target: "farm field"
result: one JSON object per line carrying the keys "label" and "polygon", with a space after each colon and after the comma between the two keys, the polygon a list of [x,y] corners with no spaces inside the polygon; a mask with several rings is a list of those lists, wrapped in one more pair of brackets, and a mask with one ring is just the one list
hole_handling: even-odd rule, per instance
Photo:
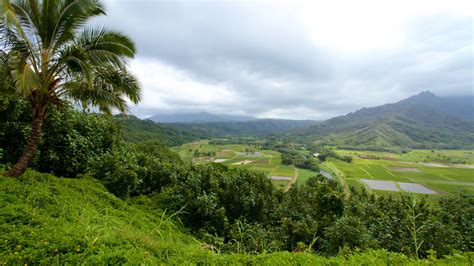
{"label": "farm field", "polygon": [[[407,192],[425,194],[444,194],[461,190],[465,190],[467,193],[474,194],[474,169],[471,156],[473,151],[436,151],[418,150],[405,154],[393,154],[385,152],[376,152],[354,151],[340,150],[336,152],[341,155],[349,155],[353,157],[351,164],[343,161],[330,158],[323,165],[326,169],[330,169],[334,173],[348,186],[361,187],[372,190],[377,194],[382,195],[391,194],[399,192]],[[447,160],[469,162],[470,164],[446,163],[435,161],[429,161],[433,153],[439,158],[445,156]]]}
{"label": "farm field", "polygon": [[413,150],[406,153],[392,153],[388,152],[366,151],[342,150],[337,150],[337,153],[341,155],[347,155],[355,157],[373,157],[382,159],[409,162],[441,163],[444,164],[465,164],[474,166],[474,150]]}
{"label": "farm field", "polygon": [[283,165],[281,161],[281,153],[271,150],[263,150],[258,147],[240,144],[211,144],[207,141],[203,140],[184,144],[174,149],[185,162],[198,164],[214,162],[223,164],[233,168],[241,168],[259,172],[266,174],[277,188],[288,189],[292,184],[301,185],[309,178],[317,173],[304,169],[300,169],[290,165]]}

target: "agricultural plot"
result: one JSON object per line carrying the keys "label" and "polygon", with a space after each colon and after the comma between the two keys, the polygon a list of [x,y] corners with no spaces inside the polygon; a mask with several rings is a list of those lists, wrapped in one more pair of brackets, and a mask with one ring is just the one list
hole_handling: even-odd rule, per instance
{"label": "agricultural plot", "polygon": [[293,183],[300,184],[304,183],[310,177],[317,174],[308,170],[296,168],[290,165],[282,165],[280,152],[270,150],[263,150],[254,146],[235,144],[210,144],[209,141],[199,141],[197,142],[187,143],[175,149],[183,160],[189,163],[199,164],[206,163],[221,163],[232,168],[241,168],[266,174],[277,188],[288,189]]}
{"label": "agricultural plot", "polygon": [[429,154],[443,152],[444,156],[449,154],[457,157],[451,161],[471,161],[471,151],[427,151],[417,150],[410,154],[403,155],[383,152],[347,151],[337,151],[342,155],[349,155],[353,157],[352,164],[334,159],[330,159],[322,165],[329,169],[338,176],[340,180],[344,182],[346,186],[363,187],[367,189],[372,190],[377,194],[391,194],[395,192],[404,192],[426,194],[444,194],[464,190],[468,193],[474,194],[474,169],[473,165],[467,164],[454,164],[438,162],[431,162],[427,161]]}
{"label": "agricultural plot", "polygon": [[444,165],[445,164],[457,165],[461,167],[464,165],[474,165],[474,150],[414,150],[404,153],[379,152],[375,151],[365,151],[343,150],[337,150],[338,154],[369,159],[374,158],[378,159],[399,161],[408,162],[418,162]]}

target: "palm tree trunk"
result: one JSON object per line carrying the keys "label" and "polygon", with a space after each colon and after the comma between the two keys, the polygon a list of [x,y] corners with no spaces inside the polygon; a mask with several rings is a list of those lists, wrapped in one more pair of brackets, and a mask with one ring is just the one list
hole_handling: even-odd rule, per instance
{"label": "palm tree trunk", "polygon": [[25,172],[29,165],[35,154],[36,149],[40,139],[41,131],[44,119],[44,115],[35,115],[32,124],[32,131],[27,141],[27,144],[23,153],[16,164],[6,173],[6,176],[17,177],[21,175]]}

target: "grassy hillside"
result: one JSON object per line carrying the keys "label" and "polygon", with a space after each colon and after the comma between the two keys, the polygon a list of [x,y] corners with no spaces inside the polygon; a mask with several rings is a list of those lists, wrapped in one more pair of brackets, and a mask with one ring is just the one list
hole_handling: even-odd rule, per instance
{"label": "grassy hillside", "polygon": [[139,198],[132,202],[122,201],[106,191],[100,182],[94,180],[57,178],[53,176],[30,171],[18,180],[0,178],[0,204],[1,212],[0,241],[1,245],[0,264],[24,263],[74,263],[87,261],[92,263],[105,262],[111,263],[134,262],[155,263],[166,260],[170,257],[178,257],[200,252],[199,245],[194,239],[178,231],[175,225],[167,219],[163,219],[163,213],[144,206],[149,203]]}
{"label": "grassy hillside", "polygon": [[[400,254],[386,252],[382,250],[328,258],[318,256],[303,252],[297,253],[284,252],[254,255],[246,254],[233,254],[223,255],[210,251],[209,247],[182,232],[182,228],[167,215],[158,209],[149,198],[139,197],[126,201],[117,198],[105,190],[98,181],[90,179],[73,179],[57,178],[53,176],[32,171],[28,171],[25,175],[18,179],[0,177],[0,265],[23,264],[54,264],[101,263],[110,264],[127,263],[136,264],[140,263],[149,264],[167,263],[172,265],[183,264],[215,264],[280,265],[291,264],[312,265],[317,264],[324,265],[355,264],[366,263],[374,265],[381,264],[426,265],[430,260],[417,261]],[[431,263],[442,265],[472,265],[474,258],[472,253],[448,256],[441,260],[431,259]]]}

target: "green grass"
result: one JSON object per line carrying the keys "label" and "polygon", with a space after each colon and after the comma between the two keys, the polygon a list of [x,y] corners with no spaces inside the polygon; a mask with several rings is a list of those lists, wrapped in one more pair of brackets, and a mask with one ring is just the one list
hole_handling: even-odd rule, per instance
{"label": "green grass", "polygon": [[180,232],[179,227],[159,210],[151,208],[152,202],[146,198],[137,198],[129,203],[117,198],[105,190],[101,183],[94,180],[57,178],[53,176],[29,171],[20,180],[0,177],[0,264],[26,264],[39,263],[43,264],[62,263],[99,263],[116,264],[126,262],[154,264],[164,262],[171,256],[187,256],[194,253],[202,253],[198,241],[191,237]]}
{"label": "green grass", "polygon": [[298,173],[298,176],[297,185],[301,185],[305,183],[309,178],[317,175],[318,174],[314,172],[306,169],[297,169]]}
{"label": "green grass", "polygon": [[337,150],[337,154],[355,156],[364,155],[370,155],[382,158],[397,160],[408,162],[428,162],[453,163],[462,163],[474,165],[474,150],[413,150],[407,153],[395,153],[387,152],[367,151],[345,150]]}
{"label": "green grass", "polygon": [[457,254],[438,260],[416,260],[401,254],[387,252],[383,250],[361,252],[328,258],[304,252],[281,252],[258,254],[220,254],[209,250],[208,246],[185,233],[170,213],[164,213],[149,197],[139,197],[124,201],[107,192],[100,182],[92,179],[64,179],[28,170],[25,175],[17,179],[0,177],[0,265],[44,264],[49,265],[79,264],[102,265],[107,264],[155,265],[159,264],[180,265],[362,265],[471,265],[474,260],[474,253]]}
{"label": "green grass", "polygon": [[279,166],[273,170],[270,174],[276,176],[286,176],[290,177],[294,176],[295,170],[296,169],[292,166],[288,165],[281,165]]}

